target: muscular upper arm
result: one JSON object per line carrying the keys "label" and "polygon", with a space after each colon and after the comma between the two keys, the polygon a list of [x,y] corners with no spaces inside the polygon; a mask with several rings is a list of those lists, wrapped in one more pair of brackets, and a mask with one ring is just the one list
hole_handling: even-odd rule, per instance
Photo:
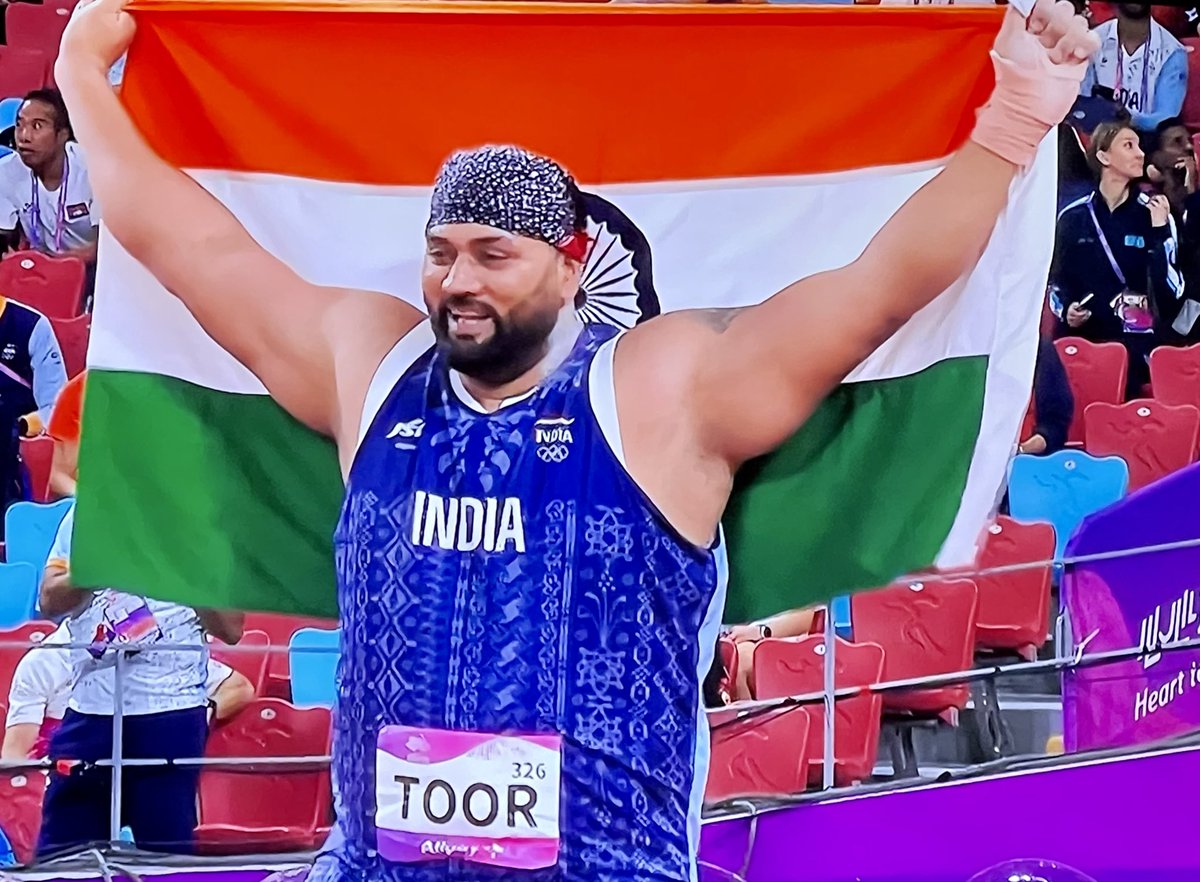
{"label": "muscular upper arm", "polygon": [[180,267],[174,257],[151,269],[185,305],[208,334],[252,372],[284,409],[314,430],[342,441],[347,425],[357,427],[357,411],[375,368],[394,342],[423,318],[415,308],[387,294],[319,286],[305,281],[295,271],[261,247],[240,226],[229,232],[227,241],[215,242],[197,252],[218,255],[195,260],[196,267]]}
{"label": "muscular upper arm", "polygon": [[690,343],[693,372],[688,397],[694,404],[694,427],[700,448],[734,466],[773,450],[799,429],[831,390],[899,328],[908,316],[894,309],[867,265],[856,264],[796,282],[757,306],[726,310],[701,310],[679,313],[679,320],[694,325]]}

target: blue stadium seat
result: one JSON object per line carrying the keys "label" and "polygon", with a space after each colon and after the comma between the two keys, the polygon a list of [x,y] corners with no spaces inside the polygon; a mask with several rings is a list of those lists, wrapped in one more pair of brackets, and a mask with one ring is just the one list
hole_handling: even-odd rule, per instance
{"label": "blue stadium seat", "polygon": [[1110,505],[1124,496],[1129,480],[1128,466],[1121,458],[1112,456],[1097,458],[1077,450],[1063,450],[1049,456],[1018,455],[1013,462],[1009,482],[1009,501],[1011,517],[1021,521],[1044,521],[1053,524],[1056,533],[1055,559],[1060,559],[1070,537],[1085,517]]}
{"label": "blue stadium seat", "polygon": [[[22,102],[20,98],[13,97],[0,100],[0,141],[4,141],[6,135],[12,135],[12,131],[15,127],[17,114]],[[6,155],[12,152],[8,147],[0,146],[0,156]]]}
{"label": "blue stadium seat", "polygon": [[289,644],[289,663],[291,674],[292,704],[297,707],[332,707],[336,698],[336,671],[339,654],[340,630],[328,630],[312,628],[303,628],[294,633]]}
{"label": "blue stadium seat", "polygon": [[3,830],[0,830],[0,867],[11,867],[19,865],[20,861],[17,860],[14,850]]}
{"label": "blue stadium seat", "polygon": [[74,500],[63,499],[51,504],[43,504],[24,501],[14,503],[5,513],[6,560],[11,563],[22,562],[30,564],[39,575],[44,568],[50,549],[59,526]]}
{"label": "blue stadium seat", "polygon": [[0,629],[8,629],[24,624],[32,618],[36,605],[41,572],[28,563],[0,563]]}

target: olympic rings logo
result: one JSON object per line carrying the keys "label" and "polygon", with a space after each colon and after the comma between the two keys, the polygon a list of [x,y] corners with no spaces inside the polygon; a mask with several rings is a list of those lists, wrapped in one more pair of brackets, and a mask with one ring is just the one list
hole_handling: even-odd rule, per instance
{"label": "olympic rings logo", "polygon": [[553,444],[543,445],[537,447],[537,455],[543,462],[552,463],[560,463],[566,460],[570,450],[566,444],[558,443]]}

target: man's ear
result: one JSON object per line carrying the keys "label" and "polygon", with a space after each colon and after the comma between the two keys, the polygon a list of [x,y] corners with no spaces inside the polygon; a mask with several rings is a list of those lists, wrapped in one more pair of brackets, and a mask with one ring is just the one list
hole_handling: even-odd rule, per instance
{"label": "man's ear", "polygon": [[1152,183],[1160,183],[1165,179],[1163,174],[1154,164],[1147,164],[1146,169],[1146,176]]}

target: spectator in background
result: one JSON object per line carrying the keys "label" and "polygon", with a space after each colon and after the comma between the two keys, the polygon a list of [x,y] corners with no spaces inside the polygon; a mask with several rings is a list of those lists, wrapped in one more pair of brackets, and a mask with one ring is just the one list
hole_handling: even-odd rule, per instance
{"label": "spectator in background", "polygon": [[52,498],[74,497],[76,492],[76,479],[84,388],[86,369],[67,382],[57,399],[46,430],[54,442],[49,488]]}
{"label": "spectator in background", "polygon": [[[49,649],[29,650],[22,658],[15,670],[8,697],[8,712],[0,760],[44,759],[49,755],[50,740],[62,721],[70,698],[73,666],[71,654],[83,650]],[[207,664],[206,690],[210,724],[227,721],[254,698],[254,687],[246,677],[223,663],[210,658]],[[64,624],[44,640],[43,645],[62,645],[70,642],[68,626]]]}
{"label": "spectator in background", "polygon": [[[229,643],[240,641],[243,615],[194,609],[110,589],[80,589],[71,582],[69,560],[75,508],[69,509],[55,537],[41,586],[39,608],[46,617],[65,616],[71,643],[90,644],[88,649],[72,653],[72,689],[66,713],[49,746],[54,759],[81,760],[86,765],[112,756],[117,651],[126,650],[121,667],[125,757],[140,759],[183,759],[203,756],[207,732],[207,647],[204,630]],[[121,824],[129,826],[139,846],[152,851],[190,853],[195,825],[199,767],[173,765],[164,767],[133,766],[124,770]],[[37,852],[39,856],[108,839],[111,792],[111,769],[79,764],[70,770],[54,769],[47,789]],[[157,643],[196,647],[191,649],[154,650]]]}
{"label": "spectator in background", "polygon": [[1032,435],[1019,445],[1018,452],[1037,455],[1047,455],[1056,452],[1065,446],[1074,412],[1074,399],[1063,364],[1052,341],[1043,338],[1039,343],[1033,383],[1034,413],[1035,420]]}
{"label": "spectator in background", "polygon": [[[65,615],[71,643],[91,645],[71,654],[71,694],[63,721],[51,740],[50,755],[57,759],[75,759],[90,763],[111,756],[117,648],[139,648],[123,655],[122,674],[125,757],[136,758],[189,759],[202,756],[207,733],[208,699],[206,692],[208,654],[204,631],[232,645],[241,639],[244,614],[195,609],[109,589],[80,589],[71,583],[69,562],[74,513],[72,506],[58,529],[44,572],[39,599],[40,613],[53,619]],[[163,767],[130,767],[123,772],[122,824],[131,827],[135,840],[143,849],[189,853],[196,821],[197,766]],[[61,774],[58,768],[52,773],[43,808],[43,822],[37,849],[39,855],[108,839],[108,814],[111,797],[111,771],[83,765]],[[155,642],[197,648],[154,651]]]}
{"label": "spectator in background", "polygon": [[1183,295],[1184,282],[1176,263],[1178,245],[1169,203],[1166,196],[1139,194],[1133,184],[1143,176],[1145,158],[1140,148],[1137,133],[1120,121],[1103,123],[1094,132],[1086,154],[1098,182],[1093,191],[1065,208],[1059,215],[1050,279],[1051,308],[1060,321],[1056,336],[1078,335],[1094,342],[1121,341],[1130,353],[1127,392],[1135,398],[1148,380],[1147,357],[1157,341],[1161,323],[1155,318],[1176,313]]}
{"label": "spectator in background", "polygon": [[1133,126],[1140,131],[1151,131],[1166,118],[1179,116],[1187,90],[1188,62],[1184,46],[1168,31],[1152,18],[1150,4],[1118,3],[1117,17],[1101,24],[1095,30],[1102,46],[1093,58],[1080,88],[1080,96],[1107,99],[1125,108],[1131,115]]}
{"label": "spectator in background", "polygon": [[58,343],[48,319],[33,309],[0,296],[0,482],[0,514],[15,500],[30,498],[22,472],[19,451],[19,438],[41,435],[56,398],[66,382],[66,373]]}
{"label": "spectator in background", "polygon": [[737,675],[732,685],[732,699],[736,701],[753,699],[753,652],[756,644],[767,638],[794,638],[809,635],[814,621],[815,613],[811,608],[783,612],[758,622],[732,626],[723,636],[735,644],[738,654]]}
{"label": "spectator in background", "polygon": [[91,268],[96,260],[100,212],[94,201],[86,165],[81,149],[73,140],[66,108],[57,89],[39,89],[27,94],[19,110],[15,135],[16,152],[0,159],[0,228],[20,232],[29,248],[49,254],[78,257]]}
{"label": "spectator in background", "polygon": [[1166,195],[1177,222],[1182,223],[1186,210],[1188,198],[1197,191],[1197,166],[1190,133],[1177,116],[1162,121],[1151,135],[1144,139],[1148,159],[1146,165],[1146,177],[1151,192]]}

